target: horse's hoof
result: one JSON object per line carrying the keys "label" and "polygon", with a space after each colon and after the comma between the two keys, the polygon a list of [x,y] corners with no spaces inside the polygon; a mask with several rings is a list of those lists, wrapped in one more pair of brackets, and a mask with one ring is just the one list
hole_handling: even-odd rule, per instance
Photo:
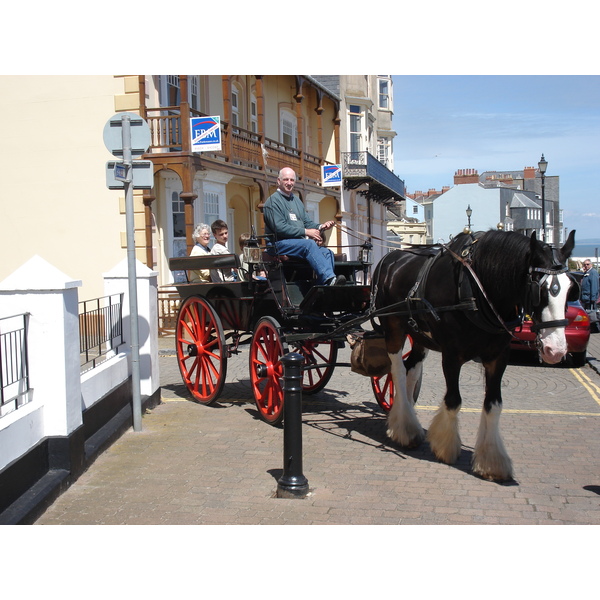
{"label": "horse's hoof", "polygon": [[394,431],[395,430],[388,429],[387,434],[390,439],[399,444],[402,448],[409,449],[415,449],[421,446],[425,439],[424,432],[422,431],[411,436],[407,434],[402,435]]}
{"label": "horse's hoof", "polygon": [[501,463],[503,464],[487,465],[480,464],[476,456],[472,465],[472,472],[479,477],[486,480],[500,483],[514,481],[512,466],[510,459]]}
{"label": "horse's hoof", "polygon": [[452,465],[456,463],[460,455],[460,446],[458,451],[454,450],[450,451],[445,451],[443,452],[431,446],[430,442],[430,447],[434,455],[437,459],[440,462],[448,465]]}

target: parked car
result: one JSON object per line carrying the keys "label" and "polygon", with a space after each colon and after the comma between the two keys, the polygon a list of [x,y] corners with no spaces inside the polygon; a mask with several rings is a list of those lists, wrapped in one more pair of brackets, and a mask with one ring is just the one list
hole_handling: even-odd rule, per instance
{"label": "parked car", "polygon": [[[568,302],[566,313],[568,323],[565,329],[568,351],[571,357],[573,366],[580,367],[585,365],[586,360],[587,348],[590,336],[590,320],[588,315],[578,300],[574,302]],[[531,330],[532,321],[526,318],[523,323],[522,327],[514,332],[515,338],[511,339],[511,349],[520,352],[525,351],[538,352],[535,343],[535,339],[536,335]]]}

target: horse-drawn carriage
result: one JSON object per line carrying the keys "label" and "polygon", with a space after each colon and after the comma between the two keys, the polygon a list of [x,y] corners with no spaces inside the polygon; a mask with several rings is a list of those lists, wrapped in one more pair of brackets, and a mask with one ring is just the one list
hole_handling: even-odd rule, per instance
{"label": "horse-drawn carriage", "polygon": [[[499,480],[512,479],[512,464],[499,435],[499,419],[502,405],[501,380],[508,361],[510,337],[527,313],[533,321],[541,360],[553,364],[566,356],[565,309],[567,300],[578,295],[577,283],[568,276],[566,262],[574,247],[574,231],[560,249],[514,232],[490,231],[456,236],[449,244],[392,251],[379,262],[369,285],[370,260],[335,262],[335,272],[346,276],[346,286],[317,286],[309,265],[267,253],[254,239],[254,247],[244,249],[249,266],[266,270],[266,279],[255,279],[250,272],[246,281],[175,284],[182,299],[176,327],[177,360],[185,384],[195,401],[209,405],[219,397],[225,381],[228,358],[246,344],[250,344],[249,371],[254,400],[262,419],[275,425],[283,419],[282,356],[292,350],[304,356],[303,393],[314,394],[326,386],[337,363],[337,353],[349,335],[364,340],[370,337],[361,325],[370,321],[380,338],[388,366],[371,380],[378,404],[388,413],[388,436],[403,447],[416,447],[426,439],[414,409],[423,377],[423,362],[430,349],[441,352],[447,393],[426,434],[435,457],[449,464],[455,463],[462,447],[457,424],[461,401],[458,378],[463,363],[479,359],[485,371],[485,393],[482,416],[473,455],[473,469],[479,476]],[[170,270],[240,269],[240,259],[235,255],[171,258]]]}
{"label": "horse-drawn carriage", "polygon": [[[337,363],[338,350],[347,342],[347,335],[362,336],[361,324],[367,321],[370,304],[370,252],[368,243],[362,248],[360,261],[347,261],[343,255],[335,258],[335,275],[345,275],[346,285],[316,285],[313,272],[308,263],[267,252],[262,238],[254,238],[245,249],[245,260],[250,272],[234,281],[174,284],[182,300],[176,326],[176,354],[183,380],[194,400],[208,406],[217,400],[225,383],[228,359],[245,345],[249,345],[249,371],[252,391],[261,419],[272,424],[278,424],[283,419],[282,356],[289,352],[297,352],[304,357],[302,390],[304,394],[315,394],[326,386]],[[170,259],[170,270],[188,272],[201,269],[241,272],[241,261],[237,254],[195,256]],[[389,387],[377,377],[373,381],[375,395],[383,408],[389,407]],[[266,277],[255,277],[258,272],[266,272]]]}

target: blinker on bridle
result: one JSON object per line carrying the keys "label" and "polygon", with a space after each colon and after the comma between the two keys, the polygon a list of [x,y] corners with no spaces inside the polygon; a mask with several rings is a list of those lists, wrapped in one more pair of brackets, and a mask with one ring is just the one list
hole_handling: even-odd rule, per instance
{"label": "blinker on bridle", "polygon": [[[557,264],[551,268],[547,269],[540,267],[530,267],[529,271],[530,285],[530,294],[533,307],[539,307],[541,300],[541,289],[548,279],[551,275],[552,279],[548,287],[549,292],[552,297],[557,297],[562,289],[557,275],[568,272],[568,267]],[[540,322],[531,326],[531,331],[536,333],[545,328],[562,327],[568,325],[568,319],[562,319],[560,320]],[[543,274],[539,280],[533,280],[532,275],[535,271]]]}

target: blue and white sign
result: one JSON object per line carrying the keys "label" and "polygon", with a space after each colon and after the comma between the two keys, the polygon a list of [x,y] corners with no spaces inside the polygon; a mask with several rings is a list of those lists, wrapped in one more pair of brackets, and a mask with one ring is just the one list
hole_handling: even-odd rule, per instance
{"label": "blue and white sign", "polygon": [[342,169],[341,165],[324,165],[321,167],[322,173],[322,186],[327,187],[342,186]]}
{"label": "blue and white sign", "polygon": [[221,151],[221,139],[220,116],[206,117],[191,117],[190,122],[192,152],[213,151]]}

